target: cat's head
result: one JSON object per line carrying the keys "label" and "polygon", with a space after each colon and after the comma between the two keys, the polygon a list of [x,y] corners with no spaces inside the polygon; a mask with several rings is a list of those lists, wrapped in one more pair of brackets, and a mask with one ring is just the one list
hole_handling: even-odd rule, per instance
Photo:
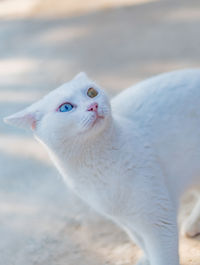
{"label": "cat's head", "polygon": [[109,101],[103,90],[87,77],[85,73],[80,73],[75,78],[52,91],[43,98],[25,109],[4,119],[7,123],[19,126],[20,127],[31,127],[37,138],[38,138],[47,144],[55,140],[64,141],[73,141],[73,139],[86,139],[89,137],[95,137],[104,130],[109,124],[111,117],[111,110]]}

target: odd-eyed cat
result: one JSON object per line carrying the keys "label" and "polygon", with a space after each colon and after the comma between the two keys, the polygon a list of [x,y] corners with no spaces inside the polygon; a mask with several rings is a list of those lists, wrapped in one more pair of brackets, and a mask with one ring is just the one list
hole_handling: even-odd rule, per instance
{"label": "odd-eyed cat", "polygon": [[[177,214],[180,197],[184,191],[193,185],[200,182],[200,70],[185,70],[165,74],[154,77],[127,89],[112,99],[110,103],[104,91],[92,81],[83,73],[78,74],[74,79],[51,92],[42,99],[24,110],[5,119],[6,122],[23,127],[32,127],[35,137],[46,146],[53,161],[68,185],[74,192],[96,210],[119,224],[144,251],[144,257],[139,261],[139,265],[179,265],[178,244]],[[198,220],[200,207],[195,207],[194,211],[185,224],[187,234],[192,236],[200,233],[200,224]]]}

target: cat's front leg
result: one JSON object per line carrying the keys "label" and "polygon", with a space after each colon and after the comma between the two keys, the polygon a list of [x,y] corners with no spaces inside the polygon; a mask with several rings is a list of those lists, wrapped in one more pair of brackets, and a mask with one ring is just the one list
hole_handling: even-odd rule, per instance
{"label": "cat's front leg", "polygon": [[[178,233],[176,217],[176,212],[171,201],[168,197],[168,194],[164,192],[164,187],[162,191],[159,195],[159,190],[154,195],[149,197],[146,193],[147,200],[143,199],[142,204],[140,201],[141,208],[137,215],[131,216],[130,214],[126,221],[128,233],[136,244],[141,247],[144,252],[144,258],[141,259],[137,265],[179,265],[178,242]],[[138,200],[137,205],[140,204]]]}
{"label": "cat's front leg", "polygon": [[155,224],[150,223],[143,226],[138,227],[138,232],[140,232],[140,238],[142,239],[142,243],[140,245],[144,252],[144,256],[139,261],[136,265],[179,265],[178,244],[178,234],[177,230],[176,223],[168,223],[168,221],[163,221],[163,222]]}
{"label": "cat's front leg", "polygon": [[179,265],[178,244],[178,236],[177,229],[175,224],[164,224],[164,227],[159,227],[159,229],[151,228],[150,229],[151,231],[147,233],[144,237],[145,245],[148,257],[148,259],[151,265]]}

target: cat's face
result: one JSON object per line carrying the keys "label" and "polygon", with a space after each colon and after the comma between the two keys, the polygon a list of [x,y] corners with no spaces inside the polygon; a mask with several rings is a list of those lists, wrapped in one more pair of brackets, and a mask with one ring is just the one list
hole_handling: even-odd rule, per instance
{"label": "cat's face", "polygon": [[6,122],[22,127],[31,126],[36,136],[44,142],[49,143],[55,139],[62,141],[73,141],[73,139],[78,137],[80,139],[82,137],[86,138],[98,135],[103,130],[108,126],[111,115],[109,100],[102,89],[101,89],[83,73],[81,73],[69,82],[54,90],[40,100],[24,110],[6,118],[5,119]]}

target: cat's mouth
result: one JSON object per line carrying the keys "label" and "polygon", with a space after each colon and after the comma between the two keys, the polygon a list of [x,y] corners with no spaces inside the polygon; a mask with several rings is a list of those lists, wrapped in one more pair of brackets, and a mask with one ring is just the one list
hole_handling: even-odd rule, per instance
{"label": "cat's mouth", "polygon": [[93,127],[94,126],[100,121],[105,118],[104,116],[97,113],[96,114],[96,118],[95,116],[94,120],[91,125]]}

